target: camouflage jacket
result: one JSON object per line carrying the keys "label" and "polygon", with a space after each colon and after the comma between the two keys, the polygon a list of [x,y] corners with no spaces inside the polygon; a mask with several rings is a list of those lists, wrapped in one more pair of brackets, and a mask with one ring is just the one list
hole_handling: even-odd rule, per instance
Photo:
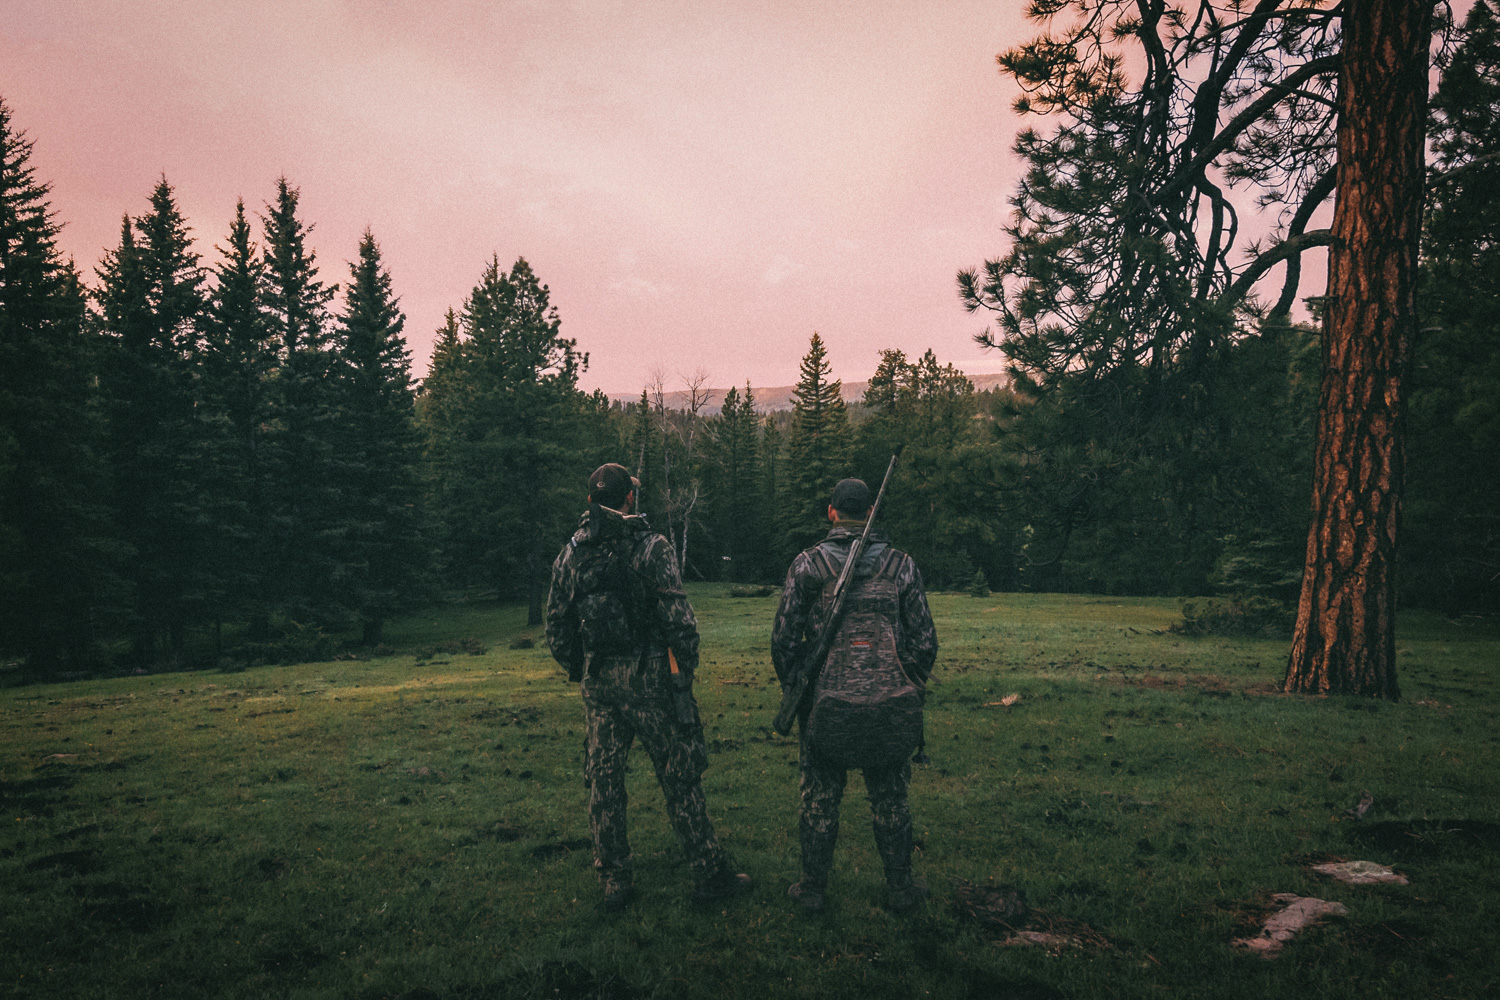
{"label": "camouflage jacket", "polygon": [[[784,686],[805,648],[819,636],[829,609],[822,597],[829,577],[820,560],[812,557],[817,546],[799,553],[788,571],[772,634],[772,662]],[[901,613],[895,625],[898,656],[907,675],[922,685],[930,675],[939,646],[920,575],[913,558],[895,549],[896,560],[893,570]],[[863,529],[863,522],[835,525],[819,546],[831,544],[842,551],[834,564],[840,567],[850,547]],[[880,533],[872,531],[865,563],[876,544],[889,545]]]}
{"label": "camouflage jacket", "polygon": [[546,638],[555,659],[567,670],[571,679],[580,679],[588,666],[580,621],[576,567],[578,546],[620,539],[627,540],[629,579],[637,587],[643,637],[641,648],[621,658],[637,659],[644,654],[663,656],[668,648],[675,654],[679,669],[690,676],[697,664],[699,643],[695,615],[686,597],[674,551],[665,536],[653,531],[644,517],[627,515],[594,504],[583,514],[580,525],[554,561],[546,612]]}

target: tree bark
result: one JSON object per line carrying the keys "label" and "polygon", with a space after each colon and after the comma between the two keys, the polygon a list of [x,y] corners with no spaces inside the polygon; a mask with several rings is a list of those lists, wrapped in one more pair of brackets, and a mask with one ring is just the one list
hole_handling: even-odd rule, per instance
{"label": "tree bark", "polygon": [[1403,475],[1404,378],[1415,328],[1415,297],[1424,167],[1423,147],[1430,36],[1430,4],[1417,0],[1349,0],[1344,14],[1338,133],[1338,174],[1318,416],[1312,512],[1295,634],[1283,687],[1287,692],[1356,694],[1398,699],[1394,638],[1396,549]]}

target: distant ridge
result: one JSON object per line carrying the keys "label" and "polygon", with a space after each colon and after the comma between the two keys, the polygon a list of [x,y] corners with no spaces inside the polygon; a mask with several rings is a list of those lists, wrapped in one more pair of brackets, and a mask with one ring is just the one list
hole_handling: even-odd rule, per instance
{"label": "distant ridge", "polygon": [[[794,385],[765,388],[752,386],[756,409],[761,412],[791,410]],[[1004,386],[1008,380],[1003,373],[965,374],[979,392]],[[870,383],[866,381],[846,382],[842,384],[842,396],[847,403],[859,402]],[[709,390],[710,400],[699,412],[703,415],[715,415],[719,413],[721,404],[727,389],[715,388]],[[690,401],[687,391],[664,392],[664,402],[668,409],[685,409]],[[612,401],[624,404],[638,402],[641,394],[637,392],[607,394]],[[744,387],[739,385],[738,390],[743,394]]]}

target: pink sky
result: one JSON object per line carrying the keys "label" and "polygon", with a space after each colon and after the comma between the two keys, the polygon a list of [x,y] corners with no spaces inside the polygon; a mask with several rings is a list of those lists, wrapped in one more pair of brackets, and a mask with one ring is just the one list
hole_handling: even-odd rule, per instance
{"label": "pink sky", "polygon": [[1013,86],[997,72],[995,54],[1034,33],[1018,1],[723,2],[297,0],[291,2],[11,0],[0,23],[0,93],[35,144],[34,160],[64,227],[61,245],[91,277],[103,249],[116,244],[122,213],[141,214],[160,175],[172,182],[207,263],[215,262],[238,196],[258,211],[283,173],[299,188],[325,282],[344,282],[362,229],[373,228],[400,297],[419,374],[445,309],[459,307],[493,252],[506,265],[523,255],[551,289],[565,332],[592,356],[584,387],[634,393],[660,367],[671,388],[700,366],[713,384],[789,385],[814,329],[827,341],[836,377],[866,379],[885,346],[936,354],[973,372],[999,370],[1000,359],[971,342],[987,319],[965,313],[955,292],[955,272],[999,254],[1015,178]]}
{"label": "pink sky", "polygon": [[0,91],[33,141],[39,175],[51,182],[65,249],[90,275],[104,247],[116,245],[122,213],[142,214],[152,185],[165,172],[208,262],[216,258],[238,195],[259,210],[282,172],[299,188],[325,281],[343,281],[363,227],[372,227],[391,270],[419,371],[446,308],[458,308],[493,252],[506,264],[524,255],[551,289],[566,333],[592,355],[585,386],[635,392],[657,365],[669,375],[706,368],[713,383],[790,384],[814,329],[827,339],[837,376],[866,378],[881,347],[934,348],[942,360],[996,366],[969,340],[985,321],[964,313],[954,291],[954,272],[997,254],[1013,178],[1011,93],[993,57],[1027,32],[1017,5],[988,2],[895,3],[358,2],[220,3],[186,0],[116,3],[22,0],[8,4],[0,29]]}

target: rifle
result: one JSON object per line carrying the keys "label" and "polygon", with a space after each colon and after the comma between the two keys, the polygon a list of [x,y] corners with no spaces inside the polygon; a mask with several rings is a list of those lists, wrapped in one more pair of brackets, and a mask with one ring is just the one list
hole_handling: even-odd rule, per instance
{"label": "rifle", "polygon": [[784,692],[781,704],[773,723],[774,730],[781,735],[790,735],[792,723],[815,684],[819,673],[830,652],[832,643],[839,626],[846,597],[857,565],[862,556],[885,493],[902,449],[898,446],[891,459],[875,501],[869,513],[861,535],[851,546],[835,585],[832,603],[827,619],[810,656],[803,656]]}

